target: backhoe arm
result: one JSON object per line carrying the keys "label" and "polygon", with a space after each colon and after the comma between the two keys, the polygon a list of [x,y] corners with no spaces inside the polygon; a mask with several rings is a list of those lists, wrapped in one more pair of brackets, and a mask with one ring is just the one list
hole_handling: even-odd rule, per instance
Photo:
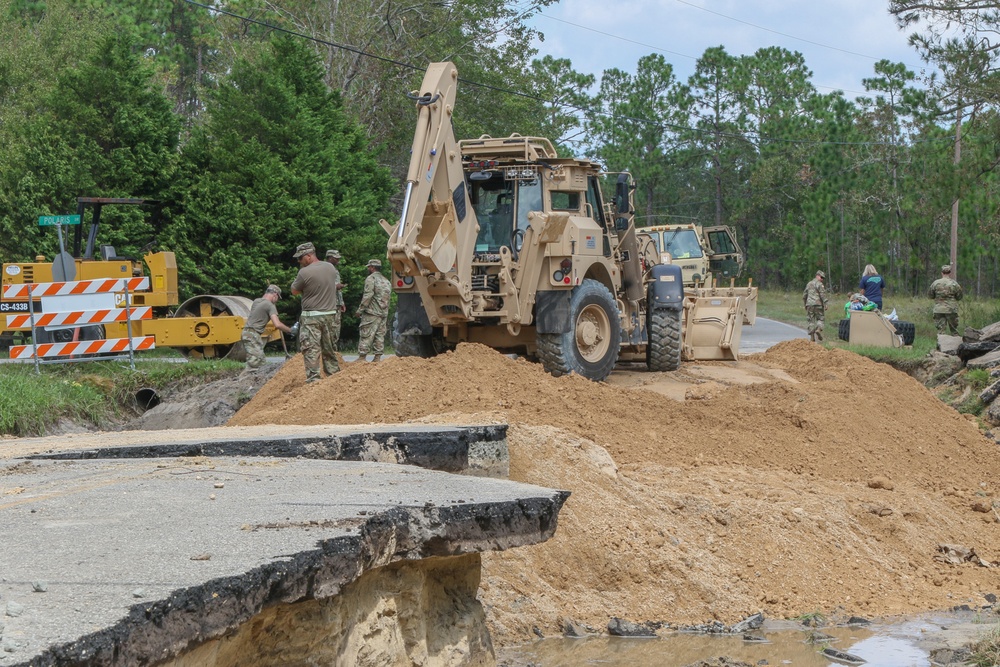
{"label": "backhoe arm", "polygon": [[430,64],[419,91],[414,94],[418,116],[408,171],[402,212],[398,224],[390,230],[387,253],[394,270],[403,276],[442,274],[437,277],[449,285],[440,285],[464,301],[463,294],[468,292],[468,262],[456,261],[459,256],[470,257],[474,248],[477,224],[464,179],[461,155],[452,127],[452,115],[456,96],[457,70],[451,62]]}

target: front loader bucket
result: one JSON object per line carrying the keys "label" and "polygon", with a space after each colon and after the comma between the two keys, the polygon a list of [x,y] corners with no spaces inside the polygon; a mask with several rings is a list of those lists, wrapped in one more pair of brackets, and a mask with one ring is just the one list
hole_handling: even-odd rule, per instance
{"label": "front loader bucket", "polygon": [[753,286],[741,287],[730,286],[722,287],[686,288],[685,295],[701,298],[714,297],[739,297],[743,299],[743,313],[742,324],[754,326],[757,308],[758,288]]}
{"label": "front loader bucket", "polygon": [[737,360],[743,322],[746,314],[746,302],[742,296],[704,296],[702,297],[686,297],[684,307],[684,325],[682,337],[682,359],[686,361],[709,360]]}

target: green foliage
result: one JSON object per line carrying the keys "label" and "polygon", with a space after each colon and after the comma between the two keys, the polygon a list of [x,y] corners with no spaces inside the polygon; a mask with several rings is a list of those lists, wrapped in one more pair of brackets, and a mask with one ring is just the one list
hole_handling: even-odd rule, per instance
{"label": "green foliage", "polygon": [[[179,123],[163,96],[152,84],[152,73],[135,53],[131,40],[110,30],[100,37],[79,29],[70,29],[71,35],[88,38],[88,50],[62,54],[74,61],[54,68],[55,74],[43,73],[40,81],[28,86],[29,94],[3,110],[4,117],[22,117],[0,136],[3,141],[0,174],[0,249],[7,258],[23,260],[39,252],[52,256],[57,251],[56,234],[37,226],[38,215],[75,212],[77,196],[157,196],[172,177],[177,152]],[[102,242],[115,245],[122,252],[132,254],[155,237],[155,231],[137,211],[110,214],[105,220]],[[7,62],[11,86],[17,87],[21,76],[16,54],[1,53],[0,63]],[[66,16],[61,14],[41,22],[47,36],[50,22],[64,27]]]}
{"label": "green foliage", "polygon": [[290,256],[298,243],[311,240],[321,252],[326,248],[351,249],[342,270],[355,285],[353,260],[384,255],[384,237],[376,222],[387,213],[387,200],[394,188],[387,171],[375,162],[363,131],[344,114],[339,94],[328,92],[323,83],[323,70],[314,53],[299,40],[277,38],[261,51],[236,61],[232,73],[208,100],[206,122],[194,128],[182,156],[182,165],[174,185],[174,216],[168,237],[176,252],[186,294],[203,293],[258,295],[269,282],[288,287],[298,270]]}

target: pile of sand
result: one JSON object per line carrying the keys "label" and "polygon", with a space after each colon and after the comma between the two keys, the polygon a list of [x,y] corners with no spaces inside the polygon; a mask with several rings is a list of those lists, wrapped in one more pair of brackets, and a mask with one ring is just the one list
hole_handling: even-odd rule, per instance
{"label": "pile of sand", "polygon": [[971,422],[937,400],[918,382],[892,368],[842,350],[828,350],[799,339],[737,364],[715,364],[718,371],[737,369],[753,381],[732,386],[693,379],[683,403],[665,397],[677,374],[645,374],[636,388],[594,383],[577,377],[552,378],[536,364],[508,358],[480,345],[466,345],[434,359],[393,358],[379,364],[347,363],[342,372],[317,384],[305,385],[301,361],[290,362],[237,413],[229,425],[284,424],[358,424],[421,421],[476,423],[499,421],[510,423],[511,479],[571,491],[554,538],[543,545],[486,555],[482,593],[498,644],[525,642],[534,626],[555,634],[564,618],[602,628],[611,616],[689,624],[715,618],[729,623],[761,610],[775,618],[817,612],[875,616],[982,603],[984,594],[997,592],[997,570],[970,562],[954,565],[935,560],[941,543],[972,548],[985,561],[1000,561],[1000,518],[992,507],[1000,474],[999,449]]}

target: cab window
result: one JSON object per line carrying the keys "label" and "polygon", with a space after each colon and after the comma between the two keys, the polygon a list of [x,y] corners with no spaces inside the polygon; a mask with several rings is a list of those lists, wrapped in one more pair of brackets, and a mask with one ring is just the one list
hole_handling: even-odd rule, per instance
{"label": "cab window", "polygon": [[500,247],[510,245],[514,227],[514,193],[513,182],[505,180],[499,173],[484,181],[470,181],[470,197],[480,228],[476,241],[475,252],[499,252]]}
{"label": "cab window", "polygon": [[732,254],[737,252],[735,245],[731,237],[724,231],[721,230],[717,231],[708,232],[707,236],[712,249],[717,254]]}
{"label": "cab window", "polygon": [[701,258],[703,255],[695,230],[691,229],[676,229],[676,230],[664,232],[664,252],[670,253],[673,258],[678,259]]}
{"label": "cab window", "polygon": [[580,206],[580,192],[555,191],[550,192],[552,210],[572,211],[579,212]]}
{"label": "cab window", "polygon": [[532,211],[542,211],[542,190],[541,181],[538,177],[530,181],[520,181],[518,185],[517,220],[517,230],[524,232],[528,226],[528,214]]}
{"label": "cab window", "polygon": [[597,178],[593,176],[588,178],[588,189],[586,195],[588,204],[591,210],[591,214],[595,220],[603,228],[607,229],[607,225],[605,219],[605,212],[601,204],[601,200],[599,188],[600,186]]}

